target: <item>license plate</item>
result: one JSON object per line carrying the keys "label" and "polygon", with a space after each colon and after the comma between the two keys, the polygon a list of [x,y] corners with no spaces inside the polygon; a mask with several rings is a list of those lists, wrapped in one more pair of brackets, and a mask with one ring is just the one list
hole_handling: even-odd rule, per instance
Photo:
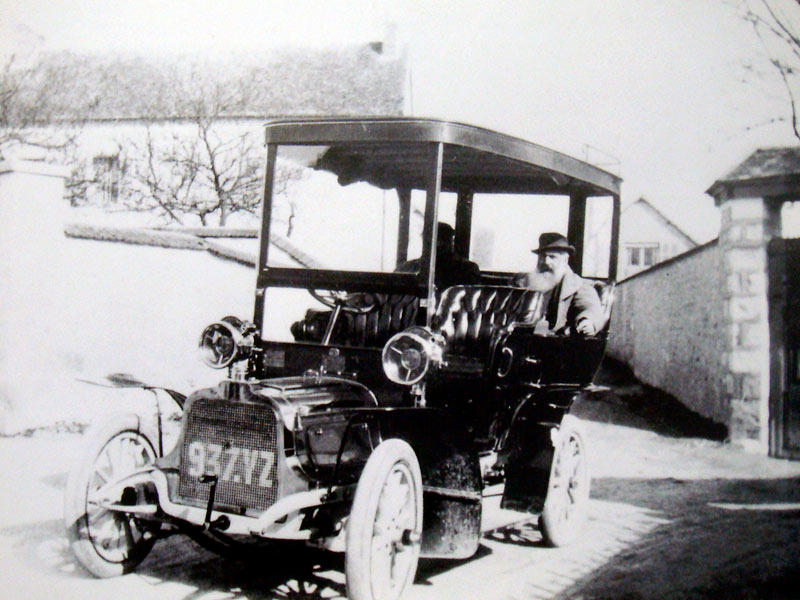
{"label": "license plate", "polygon": [[237,511],[249,509],[266,509],[276,501],[279,487],[278,460],[278,432],[275,414],[269,406],[250,403],[203,399],[195,401],[189,410],[181,455],[178,495],[183,502],[202,507],[207,506],[211,485],[201,480],[203,476],[216,476],[215,505]]}
{"label": "license plate", "polygon": [[220,444],[203,442],[196,440],[189,443],[186,454],[188,476],[199,477],[206,475],[217,476],[219,481],[270,488],[273,486],[273,469],[275,462],[275,453],[271,451],[230,446],[226,447]]}

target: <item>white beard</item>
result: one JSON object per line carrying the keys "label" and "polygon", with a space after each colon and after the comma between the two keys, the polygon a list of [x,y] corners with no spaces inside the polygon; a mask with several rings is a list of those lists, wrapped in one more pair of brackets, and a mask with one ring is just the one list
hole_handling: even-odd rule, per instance
{"label": "white beard", "polygon": [[527,279],[527,287],[535,291],[542,292],[547,292],[553,289],[558,283],[560,279],[555,272],[548,271],[542,272],[537,269],[529,273]]}

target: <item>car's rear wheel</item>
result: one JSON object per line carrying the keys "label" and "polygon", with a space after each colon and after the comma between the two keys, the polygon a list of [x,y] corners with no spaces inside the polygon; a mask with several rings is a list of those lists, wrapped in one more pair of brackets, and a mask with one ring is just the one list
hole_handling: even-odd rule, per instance
{"label": "car's rear wheel", "polygon": [[422,486],[420,468],[415,453],[409,444],[399,439],[391,439],[380,444],[369,458],[359,480],[347,526],[345,565],[348,598],[352,600],[396,600],[414,580],[419,555],[422,526]]}
{"label": "car's rear wheel", "polygon": [[100,504],[103,486],[155,461],[156,455],[153,445],[139,427],[139,419],[134,415],[120,415],[113,418],[94,431],[81,456],[69,474],[65,496],[65,523],[72,551],[79,563],[96,577],[113,577],[132,571],[148,554],[156,540],[157,524],[143,522],[131,515],[103,508]]}
{"label": "car's rear wheel", "polygon": [[573,542],[579,535],[586,521],[588,510],[590,479],[587,450],[583,435],[577,421],[573,416],[566,415],[562,423],[553,461],[545,503],[539,522],[540,529],[545,542],[551,546],[562,546]]}

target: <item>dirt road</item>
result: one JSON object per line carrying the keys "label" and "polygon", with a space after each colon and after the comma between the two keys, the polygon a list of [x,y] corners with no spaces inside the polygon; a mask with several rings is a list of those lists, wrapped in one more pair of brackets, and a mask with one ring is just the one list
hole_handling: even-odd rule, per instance
{"label": "dirt road", "polygon": [[[719,442],[686,435],[698,432],[697,426],[668,407],[660,412],[652,407],[660,399],[624,385],[614,393],[579,402],[574,412],[583,418],[593,450],[593,484],[589,523],[582,541],[566,549],[543,548],[535,522],[523,514],[499,509],[499,488],[487,488],[483,523],[484,535],[477,556],[465,561],[422,561],[409,599],[534,598],[800,598],[800,464],[744,454]],[[215,600],[226,598],[341,598],[345,592],[340,559],[302,549],[284,549],[254,561],[238,562],[217,557],[178,537],[161,541],[135,574],[112,580],[94,580],[73,564],[61,528],[61,497],[67,469],[82,439],[80,435],[43,433],[26,438],[0,439],[5,484],[0,492],[0,598],[82,598]]]}

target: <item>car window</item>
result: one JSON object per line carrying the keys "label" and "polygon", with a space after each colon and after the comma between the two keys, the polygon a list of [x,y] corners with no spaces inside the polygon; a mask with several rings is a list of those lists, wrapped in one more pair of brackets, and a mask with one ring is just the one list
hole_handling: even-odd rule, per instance
{"label": "car window", "polygon": [[570,198],[554,196],[535,196],[519,194],[475,194],[473,201],[470,259],[480,264],[483,270],[519,272],[532,269],[536,261],[530,251],[537,246],[538,237],[542,232],[551,231],[566,232]]}
{"label": "car window", "polygon": [[[568,228],[569,206],[569,197],[552,195],[542,196],[519,194],[475,194],[473,199],[470,259],[480,264],[482,269],[490,271],[519,272],[531,270],[536,262],[530,251],[536,247],[540,233],[551,231],[566,233]],[[609,197],[591,197],[587,199],[582,274],[588,277],[608,277],[608,267],[613,199]]]}
{"label": "car window", "polygon": [[[272,236],[277,237],[268,257],[269,266],[376,272],[393,272],[397,268],[399,219],[401,202],[398,190],[390,187],[384,189],[366,181],[347,181],[344,177],[318,167],[320,159],[327,150],[327,146],[280,146],[277,155],[270,230]],[[406,259],[418,256],[421,250],[421,220],[417,214],[424,210],[425,191],[411,190],[411,219]]]}

